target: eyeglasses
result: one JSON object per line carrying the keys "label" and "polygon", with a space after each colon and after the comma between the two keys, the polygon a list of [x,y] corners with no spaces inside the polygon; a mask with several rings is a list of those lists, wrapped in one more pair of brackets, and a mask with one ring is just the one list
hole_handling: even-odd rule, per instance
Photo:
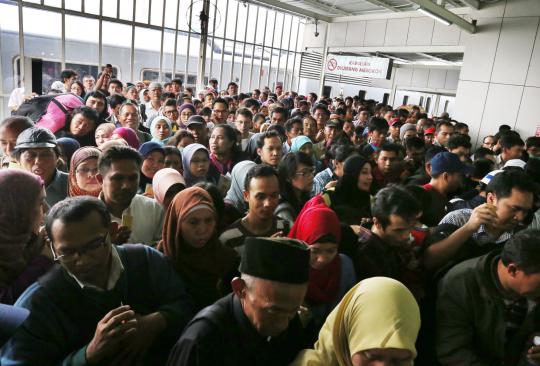
{"label": "eyeglasses", "polygon": [[85,255],[105,246],[109,243],[109,233],[107,233],[102,237],[100,237],[88,243],[81,247],[76,249],[72,248],[67,248],[62,250],[62,252],[57,254],[54,249],[52,242],[50,242],[50,248],[53,255],[54,261],[58,261],[64,263],[68,263],[72,262],[81,256]]}
{"label": "eyeglasses", "polygon": [[93,176],[97,175],[98,171],[98,168],[92,168],[94,169],[88,168],[78,168],[76,171],[77,174],[85,175],[89,175]]}
{"label": "eyeglasses", "polygon": [[306,169],[295,173],[295,175],[304,177],[313,176],[315,173],[315,169]]}

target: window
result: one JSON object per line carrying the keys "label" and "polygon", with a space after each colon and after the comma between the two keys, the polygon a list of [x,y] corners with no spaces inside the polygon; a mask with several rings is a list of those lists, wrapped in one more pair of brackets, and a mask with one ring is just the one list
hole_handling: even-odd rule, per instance
{"label": "window", "polygon": [[420,96],[419,106],[422,107],[424,100],[424,96]]}
{"label": "window", "polygon": [[426,102],[425,109],[426,113],[428,113],[430,109],[431,99],[431,97],[427,97]]}
{"label": "window", "polygon": [[449,100],[446,100],[444,106],[444,113],[447,113],[448,108],[449,104]]}
{"label": "window", "polygon": [[403,105],[407,105],[409,97],[410,96],[405,95],[403,98],[402,106]]}

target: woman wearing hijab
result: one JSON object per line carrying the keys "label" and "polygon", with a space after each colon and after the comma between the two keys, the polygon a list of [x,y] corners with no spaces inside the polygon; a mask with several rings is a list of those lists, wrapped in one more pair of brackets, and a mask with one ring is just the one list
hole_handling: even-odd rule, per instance
{"label": "woman wearing hijab", "polygon": [[291,148],[291,152],[302,152],[309,156],[311,156],[313,160],[315,166],[316,172],[322,171],[322,165],[320,161],[316,159],[313,142],[309,137],[304,135],[300,135],[292,139]]}
{"label": "woman wearing hijab", "polygon": [[360,282],[350,290],[328,317],[319,334],[318,340],[314,348],[301,351],[291,366],[357,366],[380,365],[413,366],[413,361],[417,354],[415,344],[420,325],[420,315],[419,308],[413,296],[405,286],[396,280],[384,277],[373,277]]}
{"label": "woman wearing hijab", "polygon": [[[186,182],[186,186],[190,187],[199,182],[208,181],[208,175],[210,167],[210,157],[208,149],[203,144],[194,143],[185,147],[182,152],[182,157],[183,175]],[[212,181],[213,184],[218,182]]]}
{"label": "woman wearing hijab", "polygon": [[194,105],[187,103],[183,103],[179,108],[179,128],[182,129],[187,129],[187,122],[189,118],[193,115],[197,114]]}
{"label": "woman wearing hijab", "polygon": [[154,198],[166,211],[176,194],[184,189],[185,189],[185,181],[182,175],[177,170],[170,168],[163,168],[154,175],[152,183],[154,192]]}
{"label": "woman wearing hijab", "polygon": [[100,154],[100,150],[94,147],[82,147],[75,152],[72,157],[70,166],[68,186],[68,193],[69,197],[80,196],[91,196],[98,197],[101,190],[101,186],[96,177],[98,170],[98,159]]}
{"label": "woman wearing hijab", "polygon": [[113,133],[116,128],[116,126],[112,123],[103,123],[96,128],[95,134],[95,138],[96,146],[99,148],[101,148],[103,144],[110,140],[111,140]]}
{"label": "woman wearing hijab", "polygon": [[190,187],[177,194],[167,210],[164,221],[162,240],[158,247],[172,262],[176,270],[186,282],[186,288],[193,300],[197,311],[214,302],[222,295],[218,290],[218,283],[228,275],[233,275],[237,267],[239,261],[235,251],[220,245],[216,237],[216,227],[217,217],[213,202],[210,196],[204,189],[197,187]]}
{"label": "woman wearing hijab", "polygon": [[72,138],[68,137],[62,137],[57,139],[57,143],[60,148],[61,154],[61,160],[60,164],[59,169],[66,172],[69,171],[70,162],[73,155],[75,151],[76,151],[81,147],[78,141]]}
{"label": "woman wearing hijab", "polygon": [[291,238],[299,239],[307,243],[310,247],[310,281],[305,300],[306,308],[310,311],[304,318],[307,331],[314,341],[327,316],[348,291],[356,284],[356,278],[353,263],[345,254],[338,254],[338,247],[342,237],[340,223],[335,212],[323,204],[307,208],[297,219],[288,235]]}
{"label": "woman wearing hijab", "polygon": [[138,150],[140,146],[140,144],[139,140],[135,131],[130,128],[124,127],[119,127],[121,128],[117,128],[113,131],[112,138],[113,139],[117,139],[119,138],[125,140],[128,144],[131,147]]}
{"label": "woman wearing hijab", "polygon": [[232,176],[231,185],[225,197],[225,204],[228,204],[232,206],[237,210],[238,214],[242,217],[246,214],[248,208],[244,197],[244,193],[245,189],[244,184],[245,178],[248,172],[252,167],[256,165],[254,162],[247,160],[240,162],[233,167],[231,175]]}
{"label": "woman wearing hijab", "polygon": [[154,196],[152,181],[156,173],[160,170],[164,168],[165,152],[163,146],[156,142],[147,142],[141,145],[138,152],[142,155],[143,161],[141,166],[141,170],[139,182],[139,192],[144,194],[150,197]]}
{"label": "woman wearing hijab", "polygon": [[39,230],[43,219],[45,194],[44,183],[38,176],[19,169],[2,169],[0,175],[0,303],[13,304],[21,294],[53,265],[52,254],[45,240],[44,232]]}
{"label": "woman wearing hijab", "polygon": [[152,137],[151,141],[160,143],[161,145],[165,145],[171,137],[172,131],[172,123],[169,118],[159,115],[152,119],[150,125],[150,129]]}

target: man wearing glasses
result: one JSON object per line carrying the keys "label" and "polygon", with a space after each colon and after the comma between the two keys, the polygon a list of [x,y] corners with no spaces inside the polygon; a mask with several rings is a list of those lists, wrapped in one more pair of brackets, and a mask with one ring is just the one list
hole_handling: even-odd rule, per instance
{"label": "man wearing glasses", "polygon": [[110,241],[111,218],[104,203],[93,197],[75,197],[64,200],[53,207],[47,217],[46,226],[53,257],[59,264],[22,294],[15,305],[30,310],[30,316],[3,349],[0,363],[12,365],[101,364],[163,364],[171,346],[191,316],[191,307],[182,282],[172,267],[159,252],[147,246],[139,245],[113,246]]}
{"label": "man wearing glasses", "polygon": [[212,108],[212,121],[215,125],[216,126],[222,124],[226,124],[229,111],[229,106],[226,100],[222,98],[217,98],[214,102]]}

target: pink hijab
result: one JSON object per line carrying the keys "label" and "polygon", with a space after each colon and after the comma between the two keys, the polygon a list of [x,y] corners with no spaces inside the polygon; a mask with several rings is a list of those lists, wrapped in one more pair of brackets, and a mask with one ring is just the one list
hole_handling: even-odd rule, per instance
{"label": "pink hijab", "polygon": [[175,184],[179,183],[185,185],[185,181],[183,177],[177,170],[170,168],[165,168],[160,170],[154,175],[152,184],[154,193],[154,197],[157,202],[162,206],[166,195],[169,188]]}
{"label": "pink hijab", "polygon": [[140,143],[137,135],[135,131],[130,128],[124,127],[119,127],[121,128],[117,128],[113,131],[113,135],[116,134],[123,138],[129,145],[131,147],[138,150],[140,146]]}

